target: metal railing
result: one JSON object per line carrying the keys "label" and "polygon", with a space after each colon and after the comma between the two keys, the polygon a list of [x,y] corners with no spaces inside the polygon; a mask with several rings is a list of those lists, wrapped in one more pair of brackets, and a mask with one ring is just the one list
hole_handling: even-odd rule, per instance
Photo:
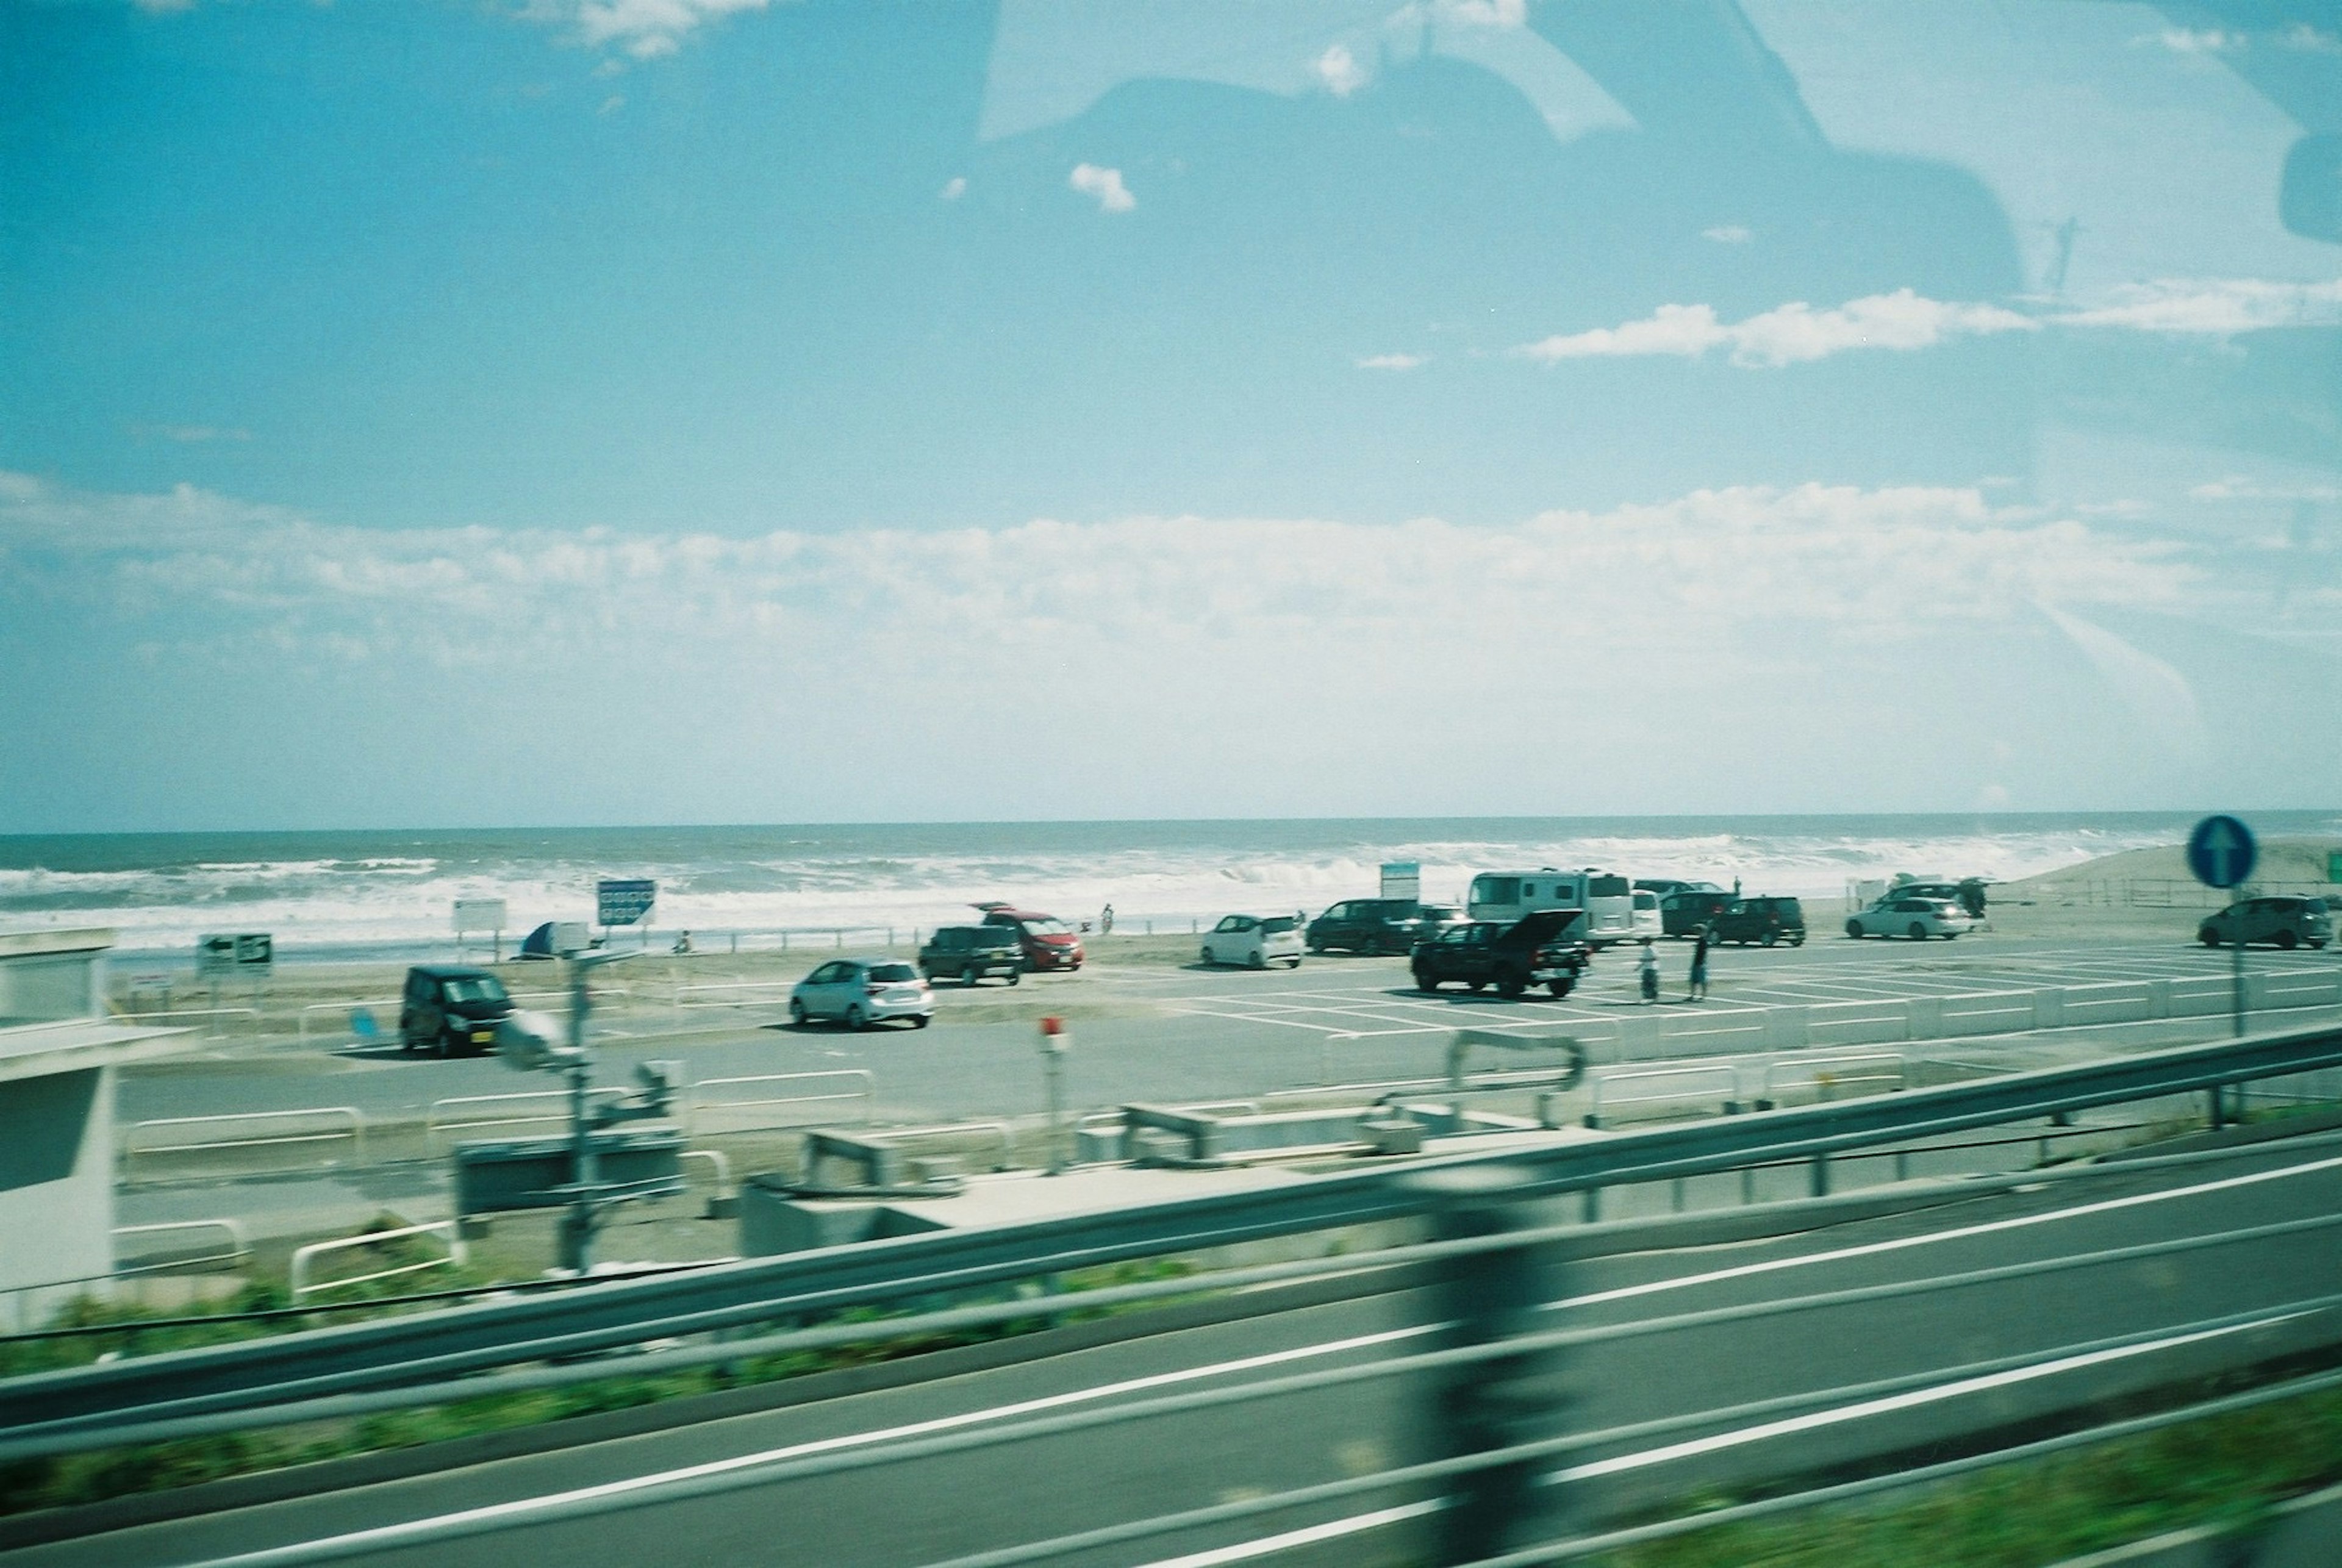
{"label": "metal railing", "polygon": [[[434,1102],[425,1114],[425,1151],[434,1155],[448,1152],[442,1144],[442,1137],[526,1128],[565,1133],[570,1127],[571,1098],[565,1091],[537,1091],[444,1098]],[[589,1090],[589,1100],[606,1104],[626,1099],[628,1091],[614,1085]]]}
{"label": "metal railing", "polygon": [[[365,1153],[365,1118],[355,1107],[341,1106],[145,1120],[126,1128],[120,1148],[121,1171],[125,1182],[133,1178],[139,1157],[215,1155],[231,1151],[261,1149],[299,1151],[318,1145],[349,1144],[351,1163],[363,1163]],[[173,1143],[148,1143],[149,1134],[179,1139]],[[327,1158],[319,1163],[329,1167],[341,1164],[341,1160]],[[221,1136],[205,1136],[206,1130],[218,1132]]]}
{"label": "metal railing", "polygon": [[[466,1257],[458,1221],[445,1221],[409,1225],[307,1244],[295,1250],[290,1262],[289,1288],[291,1301],[298,1303],[310,1294],[399,1277],[430,1269],[460,1265]],[[307,1276],[317,1259],[349,1251],[378,1249],[391,1243],[423,1235],[445,1236],[447,1251],[441,1255],[389,1266],[359,1274],[313,1282]]]}
{"label": "metal railing", "polygon": [[[1738,1069],[1728,1065],[1598,1071],[1591,1075],[1591,1104],[1583,1120],[1586,1128],[1600,1129],[1616,1121],[1615,1112],[1605,1107],[1639,1108],[1663,1105],[1678,1111],[1687,1104],[1715,1104],[1722,1114],[1737,1114],[1741,1108]],[[1559,1096],[1549,1091],[1539,1096],[1539,1120],[1551,1126],[1552,1104]]]}
{"label": "metal railing", "polygon": [[[219,1263],[236,1263],[249,1259],[251,1250],[240,1223],[230,1219],[206,1219],[191,1221],[158,1223],[114,1227],[112,1234],[117,1244],[115,1277],[171,1270],[195,1269]],[[124,1267],[120,1263],[119,1243],[124,1237],[161,1235],[187,1233],[220,1232],[226,1239],[226,1251],[192,1253],[174,1253],[166,1259]]]}
{"label": "metal railing", "polygon": [[1524,1196],[1548,1197],[1726,1171],[1752,1163],[1808,1161],[1824,1188],[1830,1160],[1970,1130],[2077,1114],[2095,1107],[2195,1094],[2215,1097],[2243,1083],[2342,1066],[2342,1029],[2323,1029],[2145,1054],[1853,1100],[1316,1176],[1256,1191],[1222,1193],[1046,1221],[952,1230],[721,1265],[678,1277],[631,1281],[623,1290],[583,1289],[557,1297],[491,1302],[310,1333],[19,1378],[0,1384],[0,1429],[35,1420],[103,1424],[134,1423],[155,1408],[263,1411],[292,1385],[316,1394],[418,1383],[551,1356],[581,1354],[665,1336],[1016,1283],[1076,1269],[1423,1217],[1427,1211],[1423,1173],[1467,1168],[1506,1175]]}
{"label": "metal railing", "polygon": [[[800,1118],[776,1118],[778,1108],[858,1102],[858,1121],[866,1124],[873,1113],[876,1093],[875,1074],[866,1069],[843,1069],[805,1073],[728,1077],[692,1083],[685,1098],[684,1120],[693,1136],[715,1136],[746,1132],[779,1130],[807,1124]],[[808,1084],[825,1083],[836,1087],[796,1093],[739,1094],[743,1090],[758,1091],[783,1084]],[[736,1118],[749,1118],[743,1125]]]}

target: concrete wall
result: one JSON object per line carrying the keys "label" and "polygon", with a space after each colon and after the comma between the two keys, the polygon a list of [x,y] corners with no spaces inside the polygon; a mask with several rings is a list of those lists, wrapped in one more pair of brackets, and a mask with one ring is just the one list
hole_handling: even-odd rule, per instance
{"label": "concrete wall", "polygon": [[104,1284],[59,1283],[103,1281],[112,1272],[114,1093],[112,1068],[102,1067],[26,1078],[0,1085],[0,1323],[9,1333],[32,1329],[75,1294],[104,1293]]}

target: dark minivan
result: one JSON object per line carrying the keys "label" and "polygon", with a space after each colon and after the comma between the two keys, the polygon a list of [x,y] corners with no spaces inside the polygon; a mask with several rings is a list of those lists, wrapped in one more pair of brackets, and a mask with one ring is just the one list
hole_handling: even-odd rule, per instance
{"label": "dark minivan", "polygon": [[962,925],[939,927],[920,949],[917,957],[920,972],[930,981],[951,976],[972,987],[993,974],[1005,976],[1012,986],[1019,983],[1026,964],[1018,930],[1006,925]]}
{"label": "dark minivan", "polygon": [[1787,896],[1758,896],[1736,900],[1714,918],[1711,940],[1718,943],[1756,944],[1770,946],[1785,942],[1792,945],[1801,945],[1807,938],[1807,927],[1799,899]]}
{"label": "dark minivan", "polygon": [[401,1002],[400,1041],[404,1051],[431,1050],[442,1057],[470,1054],[485,1054],[493,1050],[495,1024],[513,1011],[513,1003],[499,978],[483,969],[453,965],[418,965],[409,969]]}
{"label": "dark minivan", "polygon": [[1313,953],[1338,950],[1362,954],[1394,954],[1408,952],[1424,934],[1422,906],[1414,899],[1367,898],[1349,900],[1331,905],[1306,924],[1305,934],[1306,946]]}

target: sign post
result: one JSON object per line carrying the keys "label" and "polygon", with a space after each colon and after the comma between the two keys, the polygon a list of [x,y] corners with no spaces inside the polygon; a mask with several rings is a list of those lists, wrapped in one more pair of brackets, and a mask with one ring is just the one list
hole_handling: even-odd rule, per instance
{"label": "sign post", "polygon": [[256,1009],[264,984],[273,973],[273,936],[269,934],[207,934],[197,939],[198,973],[207,983],[213,1031],[217,1029],[221,979],[233,974],[249,979],[253,1004]]}
{"label": "sign post", "polygon": [[1067,1163],[1062,1147],[1063,1094],[1062,1081],[1064,1059],[1071,1048],[1071,1036],[1061,1016],[1048,1015],[1040,1019],[1040,1047],[1044,1063],[1048,1144],[1046,1174],[1053,1176],[1062,1174]]}
{"label": "sign post", "polygon": [[492,932],[492,962],[501,962],[501,932],[506,923],[507,910],[505,900],[497,899],[458,899],[454,904],[454,924],[458,944],[459,961],[466,955],[465,940],[468,934],[486,930]]}
{"label": "sign post", "polygon": [[[2217,814],[2202,819],[2191,833],[2185,853],[2191,873],[2207,886],[2231,892],[2247,880],[2257,860],[2257,841],[2247,826],[2233,815]],[[2245,1032],[2244,932],[2240,924],[2232,925],[2228,939],[2232,951],[2232,1016],[2235,1034],[2241,1036]],[[2213,1123],[2216,1127],[2221,1124],[2220,1090],[2213,1090]]]}
{"label": "sign post", "polygon": [[601,879],[596,882],[597,921],[605,929],[640,924],[647,919],[656,904],[656,884],[653,879]]}

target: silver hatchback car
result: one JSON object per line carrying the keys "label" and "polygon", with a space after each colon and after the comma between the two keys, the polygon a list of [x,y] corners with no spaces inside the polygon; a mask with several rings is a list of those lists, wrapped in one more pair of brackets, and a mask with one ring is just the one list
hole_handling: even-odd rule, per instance
{"label": "silver hatchback car", "polygon": [[926,1028],[933,1016],[934,1000],[930,987],[913,964],[899,961],[842,959],[822,964],[794,988],[788,1007],[791,1023],[801,1025],[814,1019],[832,1019],[857,1031],[882,1021],[908,1018],[916,1027]]}
{"label": "silver hatchback car", "polygon": [[2326,901],[2317,897],[2267,896],[2240,901],[2205,919],[2199,926],[2198,940],[2208,947],[2236,943],[2271,944],[2282,949],[2325,947],[2333,935],[2332,916]]}

